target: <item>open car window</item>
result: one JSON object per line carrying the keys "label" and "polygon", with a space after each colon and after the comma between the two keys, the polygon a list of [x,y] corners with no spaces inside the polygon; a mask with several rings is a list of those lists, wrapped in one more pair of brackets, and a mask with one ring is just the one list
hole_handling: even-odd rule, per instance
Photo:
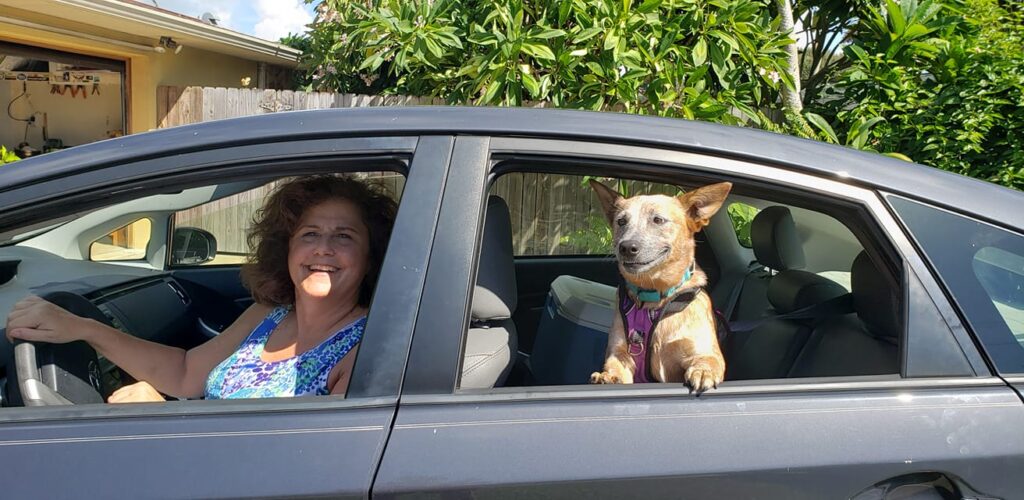
{"label": "open car window", "polygon": [[[289,179],[282,179],[186,209],[177,211],[173,213],[169,266],[174,267],[197,265],[236,265],[244,263],[250,254],[247,236],[254,217],[268,196],[282,183]],[[396,203],[400,198],[405,184],[405,177],[395,172],[363,172],[354,175],[384,189]]]}
{"label": "open car window", "polygon": [[[773,198],[768,191],[739,184],[707,226],[694,235],[696,262],[708,277],[705,289],[722,315],[718,323],[720,346],[727,364],[725,384],[769,380],[796,382],[834,377],[899,377],[902,371],[900,357],[905,331],[902,279],[883,250],[889,243],[871,239],[870,222],[848,205],[827,203],[823,197]],[[622,313],[615,297],[623,282],[614,259],[613,231],[588,180],[596,177],[547,172],[533,164],[528,172],[505,171],[491,183],[481,238],[477,285],[465,340],[459,387],[464,390],[589,384],[593,373],[602,371],[606,359],[609,334]],[[671,183],[611,177],[597,177],[619,193],[678,195],[714,182],[680,177]],[[510,272],[494,272],[505,263],[493,259],[494,247],[509,244],[515,257]],[[510,242],[495,242],[495,229],[505,224],[510,228]],[[810,317],[775,318],[811,309]],[[727,332],[728,324],[744,325],[743,331]],[[823,303],[845,304],[823,307],[819,313],[812,309]],[[501,283],[512,276],[516,284]]]}

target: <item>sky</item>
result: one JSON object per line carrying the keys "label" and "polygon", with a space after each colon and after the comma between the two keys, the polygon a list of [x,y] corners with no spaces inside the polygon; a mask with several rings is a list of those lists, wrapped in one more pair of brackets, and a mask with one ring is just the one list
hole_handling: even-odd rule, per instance
{"label": "sky", "polygon": [[289,33],[299,33],[305,31],[305,25],[313,21],[314,6],[305,4],[302,0],[137,0],[144,3],[153,4],[163,9],[194,17],[198,17],[208,11],[218,19],[218,25],[267,40],[276,41]]}

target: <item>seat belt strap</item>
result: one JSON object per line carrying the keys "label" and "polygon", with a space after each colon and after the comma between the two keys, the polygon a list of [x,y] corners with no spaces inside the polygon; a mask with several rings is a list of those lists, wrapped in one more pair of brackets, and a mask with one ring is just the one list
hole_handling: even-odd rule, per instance
{"label": "seat belt strap", "polygon": [[852,293],[847,293],[820,303],[783,314],[748,320],[738,321],[729,323],[730,333],[750,331],[769,321],[778,320],[793,320],[818,319],[835,315],[840,315],[853,312],[853,306]]}

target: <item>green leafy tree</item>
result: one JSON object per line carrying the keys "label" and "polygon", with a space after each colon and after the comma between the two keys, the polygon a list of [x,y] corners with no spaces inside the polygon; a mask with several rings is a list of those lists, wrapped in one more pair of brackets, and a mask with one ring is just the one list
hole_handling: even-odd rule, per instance
{"label": "green leafy tree", "polygon": [[767,0],[567,0],[559,2],[532,0],[374,0],[323,0],[318,6],[318,16],[310,35],[315,86],[346,92],[403,94],[438,97],[452,103],[472,103],[490,105],[520,105],[527,101],[540,101],[559,107],[633,112],[737,124],[759,125],[769,120],[765,111],[775,108],[781,86],[794,83],[788,79],[785,47],[794,41],[782,32]]}
{"label": "green leafy tree", "polygon": [[311,56],[311,40],[309,36],[305,34],[296,34],[290,33],[279,40],[281,44],[300,50],[302,54],[299,67],[293,71],[293,84],[295,89],[307,91],[312,90],[313,86],[312,74],[309,70],[309,63]]}
{"label": "green leafy tree", "polygon": [[863,149],[895,153],[921,163],[1018,188],[1024,188],[1024,40],[1024,18],[1020,6],[1001,7],[995,0],[938,1],[934,0],[887,0],[882,8],[869,8],[859,23],[855,38],[843,49],[850,64],[833,83],[831,95],[826,94],[823,114],[831,118],[835,131],[826,131],[835,141]]}

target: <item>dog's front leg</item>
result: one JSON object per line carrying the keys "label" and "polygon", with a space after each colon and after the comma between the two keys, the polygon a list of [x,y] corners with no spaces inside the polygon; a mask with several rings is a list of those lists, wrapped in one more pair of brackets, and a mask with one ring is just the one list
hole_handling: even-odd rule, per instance
{"label": "dog's front leg", "polygon": [[691,361],[684,374],[685,383],[695,392],[699,394],[718,386],[724,379],[725,367],[724,362],[720,356],[706,355],[697,357]]}
{"label": "dog's front leg", "polygon": [[594,384],[632,384],[634,379],[635,364],[629,354],[622,322],[620,316],[616,315],[609,335],[606,360],[602,371],[592,373],[590,381]]}
{"label": "dog's front leg", "polygon": [[632,384],[635,367],[633,362],[626,352],[624,347],[610,354],[605,361],[603,372],[594,372],[591,376],[591,383],[598,384]]}

